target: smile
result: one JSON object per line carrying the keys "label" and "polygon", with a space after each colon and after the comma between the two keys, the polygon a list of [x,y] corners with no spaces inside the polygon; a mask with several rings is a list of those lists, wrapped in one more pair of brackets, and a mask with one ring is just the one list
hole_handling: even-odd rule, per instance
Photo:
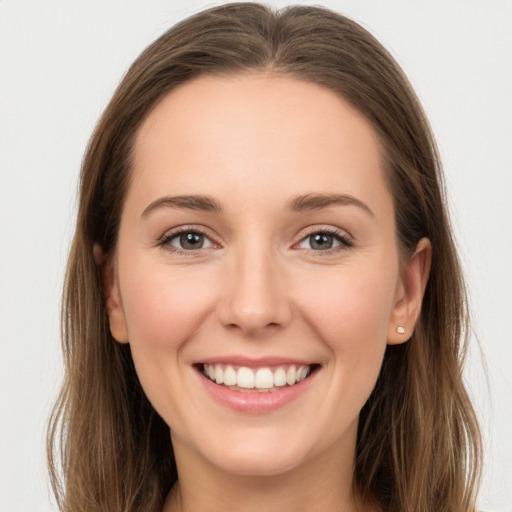
{"label": "smile", "polygon": [[249,360],[243,357],[229,357],[223,360],[207,360],[193,365],[202,387],[211,398],[217,403],[240,413],[259,414],[270,413],[300,399],[318,379],[322,365],[318,363],[309,363],[305,361],[287,361],[280,358],[267,358],[258,361],[254,360]]}
{"label": "smile", "polygon": [[274,367],[268,366],[256,368],[252,368],[245,366],[241,366],[237,367],[229,364],[204,364],[202,370],[204,375],[213,382],[219,385],[222,385],[232,390],[243,392],[274,392],[284,387],[293,386],[308,377],[315,365],[297,365],[293,364]]}

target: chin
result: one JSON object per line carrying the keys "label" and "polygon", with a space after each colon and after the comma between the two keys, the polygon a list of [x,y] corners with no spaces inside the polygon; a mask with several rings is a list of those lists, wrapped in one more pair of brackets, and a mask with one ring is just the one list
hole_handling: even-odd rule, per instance
{"label": "chin", "polygon": [[245,450],[245,453],[235,453],[230,455],[219,460],[217,466],[227,473],[235,475],[246,476],[274,476],[283,474],[293,470],[300,466],[301,462],[296,453],[292,457],[288,457],[283,454],[275,454],[266,456],[261,454],[251,453]]}
{"label": "chin", "polygon": [[205,445],[205,450],[201,455],[211,463],[226,473],[244,476],[272,476],[286,473],[300,466],[308,458],[305,448],[305,443],[299,443],[289,438],[283,440],[281,436],[264,438],[261,434],[242,440],[232,436],[222,443],[213,441]]}

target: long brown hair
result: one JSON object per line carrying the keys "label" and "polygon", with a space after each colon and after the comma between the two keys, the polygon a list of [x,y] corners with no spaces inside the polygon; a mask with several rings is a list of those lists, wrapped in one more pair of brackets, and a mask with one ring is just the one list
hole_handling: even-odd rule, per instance
{"label": "long brown hair", "polygon": [[334,91],[361,111],[371,122],[385,150],[386,172],[395,207],[397,236],[403,257],[409,256],[423,236],[431,240],[434,257],[420,317],[409,343],[388,347],[376,387],[360,414],[354,481],[358,493],[387,511],[430,512],[473,511],[479,474],[480,438],[476,418],[463,384],[462,371],[468,328],[464,285],[446,211],[440,164],[433,137],[420,105],[405,76],[388,52],[365,30],[351,20],[323,8],[298,6],[276,11],[259,4],[239,3],[208,9],[176,25],[145,50],[128,71],[101,118],[87,148],[81,172],[78,219],[67,270],[62,313],[65,381],[49,427],[49,462],[53,485],[62,511],[158,512],[177,475],[168,428],[144,395],[133,366],[129,346],[116,343],[110,334],[102,287],[101,268],[94,263],[93,244],[99,244],[108,258],[115,249],[121,211],[129,181],[134,137],[140,125],[161,99],[178,85],[205,74],[239,75],[261,70],[319,84]]}

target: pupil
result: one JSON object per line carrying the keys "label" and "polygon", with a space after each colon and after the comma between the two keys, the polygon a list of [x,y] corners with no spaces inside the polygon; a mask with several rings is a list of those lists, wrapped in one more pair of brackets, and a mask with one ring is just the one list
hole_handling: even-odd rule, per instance
{"label": "pupil", "polygon": [[180,242],[181,246],[185,249],[194,249],[201,248],[203,244],[203,235],[196,233],[187,233],[180,236]]}
{"label": "pupil", "polygon": [[312,249],[318,249],[323,250],[332,248],[333,244],[333,239],[332,235],[322,234],[316,234],[310,237],[310,241]]}

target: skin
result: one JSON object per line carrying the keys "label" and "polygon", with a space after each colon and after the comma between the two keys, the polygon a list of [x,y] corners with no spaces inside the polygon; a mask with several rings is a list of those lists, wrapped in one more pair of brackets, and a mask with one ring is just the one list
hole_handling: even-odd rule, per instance
{"label": "skin", "polygon": [[[106,265],[105,280],[111,331],[118,343],[130,343],[137,372],[149,400],[170,427],[180,480],[168,497],[164,510],[219,511],[371,510],[352,490],[352,474],[359,412],[372,391],[380,369],[386,345],[406,342],[415,326],[428,274],[431,244],[422,239],[414,255],[402,265],[397,247],[392,198],[383,175],[380,145],[371,124],[344,100],[318,85],[266,74],[252,74],[237,78],[201,77],[172,91],[142,124],[137,136],[132,180],[123,208],[116,256]],[[276,410],[262,414],[240,413],[214,401],[199,383],[201,378],[192,364],[207,357],[228,356],[300,358],[321,365],[313,382],[300,397]],[[221,212],[184,207],[148,207],[163,196],[206,195],[221,205]],[[334,194],[350,195],[362,204],[332,204],[319,208],[293,211],[289,206],[295,196]],[[176,229],[205,232],[203,249],[180,249]],[[336,230],[332,249],[317,249],[309,236]],[[405,335],[397,332],[398,325],[405,327]]]}

